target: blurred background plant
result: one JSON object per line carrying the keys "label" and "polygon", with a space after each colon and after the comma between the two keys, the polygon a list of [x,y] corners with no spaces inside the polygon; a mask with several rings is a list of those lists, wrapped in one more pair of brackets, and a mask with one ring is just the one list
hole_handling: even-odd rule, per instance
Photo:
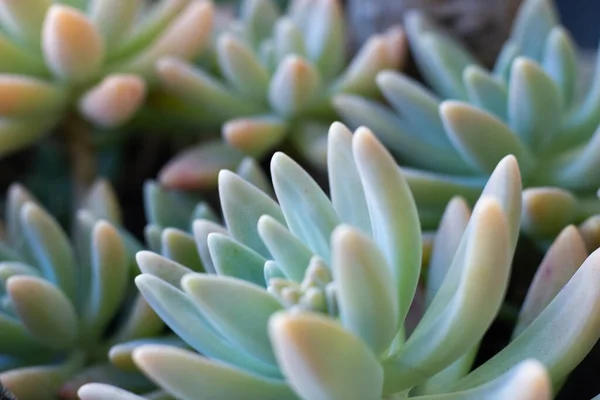
{"label": "blurred background plant", "polygon": [[146,0],[125,1],[95,0],[56,1],[48,0],[1,0],[0,6],[0,156],[5,163],[7,156],[27,147],[34,145],[28,172],[8,173],[12,179],[31,184],[45,199],[54,198],[48,205],[62,217],[74,203],[55,194],[70,187],[77,202],[99,173],[110,173],[103,164],[107,163],[118,166],[114,143],[121,144],[127,137],[125,132],[135,132],[143,121],[132,119],[144,105],[147,95],[152,95],[156,89],[155,62],[162,56],[170,55],[193,60],[210,41],[212,30],[213,6],[210,1],[192,0],[165,0],[152,3]]}
{"label": "blurred background plant", "polygon": [[105,181],[98,181],[92,188],[77,215],[71,239],[39,202],[19,184],[12,185],[8,197],[5,229],[0,247],[0,382],[21,400],[58,399],[77,399],[77,389],[86,382],[105,382],[128,388],[136,392],[143,392],[153,389],[153,385],[133,368],[118,368],[109,362],[108,350],[116,344],[121,344],[110,357],[117,365],[129,348],[138,343],[173,343],[172,339],[164,335],[165,326],[140,295],[133,284],[133,279],[138,270],[133,257],[142,247],[122,226],[122,213],[111,187]]}
{"label": "blurred background plant", "polygon": [[286,148],[301,156],[307,162],[322,169],[325,164],[326,137],[327,125],[338,118],[330,100],[335,94],[348,93],[370,97],[378,93],[374,78],[381,70],[401,68],[405,57],[405,43],[403,30],[396,26],[370,38],[352,59],[346,50],[348,30],[340,0],[298,0],[291,2],[283,15],[273,0],[244,0],[240,7],[240,16],[217,33],[215,48],[216,65],[212,71],[205,66],[194,65],[172,57],[165,57],[157,63],[158,74],[165,89],[172,97],[161,96],[155,104],[157,115],[165,114],[175,117],[173,124],[186,122],[202,127],[213,126],[224,142],[212,142],[206,146],[206,137],[198,146],[183,152],[164,168],[159,177],[162,184],[170,188],[196,189],[215,184],[218,169],[198,160],[211,160],[226,168],[235,168],[243,154],[261,159],[279,148]]}
{"label": "blurred background plant", "polygon": [[554,5],[548,0],[526,0],[520,9],[511,34],[493,68],[490,72],[458,42],[432,23],[427,16],[415,11],[406,15],[405,25],[413,56],[431,91],[416,81],[402,74],[388,71],[379,74],[377,80],[383,94],[391,108],[356,96],[340,95],[335,98],[336,107],[352,126],[366,125],[371,127],[398,156],[402,164],[417,168],[406,171],[416,196],[424,226],[435,226],[448,200],[456,193],[475,200],[496,163],[507,154],[514,154],[519,160],[526,188],[523,226],[526,232],[537,239],[552,240],[567,224],[583,222],[587,218],[600,212],[600,204],[596,195],[600,182],[593,173],[600,160],[598,154],[600,111],[600,71],[591,82],[582,81],[578,69],[577,50],[568,32],[559,25]]}

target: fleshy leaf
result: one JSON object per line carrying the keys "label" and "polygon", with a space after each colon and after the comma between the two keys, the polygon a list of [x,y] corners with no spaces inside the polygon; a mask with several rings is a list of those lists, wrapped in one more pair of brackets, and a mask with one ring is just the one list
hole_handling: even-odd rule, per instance
{"label": "fleshy leaf", "polygon": [[[254,158],[246,157],[239,165],[236,172],[241,178],[252,184],[265,193],[273,197],[274,195],[271,183],[265,172],[259,164]],[[203,219],[207,219],[206,217],[202,217]]]}
{"label": "fleshy leaf", "polygon": [[364,192],[352,151],[352,132],[340,123],[334,123],[329,130],[328,141],[328,149],[336,151],[328,151],[327,157],[328,157],[327,167],[329,179],[331,201],[336,212],[342,222],[357,227],[367,234],[371,235],[371,224]]}
{"label": "fleshy leaf", "polygon": [[558,15],[551,0],[526,0],[522,5],[519,10],[512,27],[511,39],[521,50],[521,54],[536,60],[540,60],[544,49],[544,45],[548,36],[553,28],[558,24]]}
{"label": "fleshy leaf", "polygon": [[49,0],[28,0],[26,1],[4,1],[0,3],[0,20],[4,29],[20,41],[31,47],[39,46],[42,35],[41,29],[46,13],[52,2]]}
{"label": "fleshy leaf", "polygon": [[[196,304],[200,311],[223,336],[231,343],[265,362],[275,364],[275,359],[268,336],[267,329],[269,317],[276,312],[284,308],[275,298],[260,287],[238,279],[199,274],[191,274],[182,279],[182,286]],[[246,307],[252,309],[252,313],[247,312]],[[240,307],[243,303],[245,307]]]}
{"label": "fleshy leaf", "polygon": [[[48,113],[58,113],[65,106],[66,98],[66,92],[58,86],[33,77],[20,75],[0,74],[0,116],[12,118],[24,118],[36,116],[42,116]],[[1,2],[0,7],[5,5],[9,2]]]}
{"label": "fleshy leaf", "polygon": [[279,63],[287,56],[291,54],[295,54],[301,57],[306,57],[306,49],[302,33],[292,20],[286,17],[284,17],[279,19],[275,25],[273,33],[274,37],[274,45],[276,57],[276,61]]}
{"label": "fleshy leaf", "polygon": [[140,10],[140,6],[144,3],[138,0],[133,0],[125,2],[118,0],[91,0],[89,8],[90,19],[94,22],[103,37],[108,49],[116,47],[127,32],[135,20],[137,14]]}
{"label": "fleshy leaf", "polygon": [[[376,78],[379,72],[387,68],[396,69],[403,60],[403,56],[393,58],[392,53],[406,54],[406,47],[404,31],[398,27],[383,35],[375,35],[368,39],[351,62],[336,84],[339,92],[350,93],[366,96],[375,96],[377,92]],[[401,48],[394,48],[396,46]]]}
{"label": "fleshy leaf", "polygon": [[128,122],[141,107],[146,97],[146,82],[137,75],[129,74],[114,74],[106,77],[95,86],[89,89],[80,99],[78,104],[80,112],[93,123],[104,128],[116,128],[123,125]]}
{"label": "fleshy leaf", "polygon": [[279,145],[284,138],[288,130],[287,124],[281,118],[270,116],[259,116],[257,117],[244,117],[228,121],[222,128],[222,133],[225,140],[232,146],[247,155],[255,157],[262,157],[264,153]]}
{"label": "fleshy leaf", "polygon": [[564,228],[547,252],[533,279],[522,307],[512,337],[517,337],[551,302],[573,276],[586,259],[588,255],[585,244],[577,229],[572,225]]}
{"label": "fleshy leaf", "polygon": [[203,272],[203,266],[199,256],[194,238],[188,233],[178,229],[172,228],[167,228],[162,233],[161,243],[162,255],[196,272]]}
{"label": "fleshy leaf", "polygon": [[507,155],[498,164],[490,176],[481,194],[481,197],[492,197],[497,199],[502,207],[506,215],[508,224],[511,241],[511,254],[515,250],[519,236],[522,204],[522,185],[520,169],[516,159],[513,155]]}
{"label": "fleshy leaf", "polygon": [[512,367],[505,373],[499,377],[487,383],[468,390],[434,395],[422,396],[416,396],[414,400],[477,400],[481,399],[492,400],[503,400],[507,399],[516,400],[546,400],[552,398],[552,386],[547,373],[543,365],[536,360],[530,359],[521,362]]}
{"label": "fleshy leaf", "polygon": [[243,2],[240,11],[242,21],[244,22],[249,40],[254,44],[259,44],[270,35],[274,25],[280,14],[279,9],[273,1],[269,0],[249,0]]}
{"label": "fleshy leaf", "polygon": [[378,74],[377,79],[377,83],[385,98],[389,101],[391,105],[401,116],[405,120],[428,142],[436,147],[451,148],[451,145],[447,137],[441,120],[438,112],[438,108],[440,101],[437,97],[418,82],[400,73],[392,71],[385,71]]}
{"label": "fleshy leaf", "polygon": [[328,197],[319,186],[305,170],[293,160],[279,151],[273,157],[271,163],[271,171],[274,187],[289,229],[309,248],[328,263],[330,259],[330,247],[329,242],[332,231],[339,223],[339,219]]}
{"label": "fleshy leaf", "polygon": [[427,269],[426,294],[426,301],[429,305],[442,285],[447,273],[450,268],[468,224],[471,214],[468,204],[460,197],[456,197],[450,201],[443,215],[434,239],[433,248],[430,262]]}
{"label": "fleshy leaf", "polygon": [[75,264],[73,250],[67,236],[55,220],[40,207],[32,203],[27,203],[21,210],[20,214],[22,226],[27,239],[28,248],[31,252],[38,266],[46,278],[59,286],[67,297],[72,300],[76,299]]}
{"label": "fleshy leaf", "polygon": [[280,223],[285,224],[285,220],[282,212],[279,206],[274,200],[251,184],[245,181],[238,176],[228,171],[222,170],[219,175],[219,193],[225,221],[230,235],[234,238],[255,251],[265,257],[269,257],[269,253],[267,249],[260,239],[257,233],[257,223],[260,217],[264,215],[269,215],[274,218]]}
{"label": "fleshy leaf", "polygon": [[267,90],[269,83],[269,76],[268,72],[261,64],[252,51],[246,45],[230,34],[224,34],[219,39],[217,47],[218,60],[224,75],[231,86],[233,86],[239,93],[253,101],[265,101]]}
{"label": "fleshy leaf", "polygon": [[415,166],[435,171],[443,171],[447,173],[462,173],[472,171],[455,151],[450,152],[446,149],[434,146],[413,132],[413,128],[390,110],[379,103],[361,97],[350,95],[339,95],[334,97],[333,104],[346,123],[352,128],[357,128],[367,125],[390,150],[399,155],[408,163]]}
{"label": "fleshy leaf", "polygon": [[505,122],[508,118],[508,92],[505,84],[490,74],[482,68],[475,66],[468,66],[463,73],[463,78],[470,102],[487,111],[493,114],[501,120]]}
{"label": "fleshy leaf", "polygon": [[89,210],[96,218],[103,218],[116,225],[120,225],[122,222],[122,213],[116,193],[108,181],[103,179],[99,179],[94,183],[92,187],[88,192],[85,202],[85,209]]}
{"label": "fleshy leaf", "polygon": [[194,271],[174,261],[168,259],[160,255],[147,251],[142,251],[136,254],[136,260],[139,267],[143,273],[157,277],[169,284],[179,289],[181,278],[185,275]]}
{"label": "fleshy leaf", "polygon": [[75,373],[84,366],[85,361],[83,355],[79,353],[70,357],[60,364],[19,368],[8,371],[0,374],[0,380],[4,386],[20,399],[37,399],[48,398],[48,394],[59,394],[64,381]]}
{"label": "fleshy leaf", "polygon": [[260,286],[265,287],[264,276],[264,265],[267,260],[255,251],[223,234],[217,233],[210,233],[207,239],[210,255],[216,271],[219,275],[229,276],[253,283]]}
{"label": "fleshy leaf", "polygon": [[500,203],[496,199],[482,198],[476,205],[471,219],[445,279],[418,326],[405,344],[393,357],[383,363],[386,376],[386,393],[393,393],[422,383],[431,375],[439,372],[473,347],[483,336],[495,317],[502,303],[508,282],[512,253],[507,220]]}
{"label": "fleshy leaf", "polygon": [[421,230],[415,203],[407,183],[396,163],[392,157],[371,132],[363,128],[355,132],[353,139],[353,151],[356,163],[365,193],[370,216],[374,239],[387,261],[393,275],[399,298],[399,321],[403,321],[407,313],[415,292],[420,273],[422,252],[421,239]]}
{"label": "fleshy leaf", "polygon": [[78,337],[77,315],[72,303],[59,289],[44,279],[31,276],[13,276],[6,282],[6,288],[17,314],[31,335],[50,348],[59,349],[67,349],[74,345]]}
{"label": "fleshy leaf", "polygon": [[95,78],[104,60],[104,42],[96,28],[88,18],[78,10],[64,5],[54,4],[49,9],[45,17],[42,33],[42,47],[47,64],[52,71],[58,78],[76,83],[82,83]]}
{"label": "fleshy leaf", "polygon": [[144,345],[152,344],[156,344],[174,346],[182,348],[188,348],[188,346],[178,337],[174,335],[169,335],[167,336],[144,338],[121,343],[111,347],[108,354],[108,357],[111,363],[116,367],[121,370],[129,372],[135,372],[139,370],[133,359],[133,354],[134,350]]}
{"label": "fleshy leaf", "polygon": [[522,196],[523,200],[522,221],[523,231],[538,238],[549,238],[554,236],[559,233],[562,228],[573,222],[577,214],[577,199],[573,194],[558,187],[536,187],[524,189]]}
{"label": "fleshy leaf", "polygon": [[339,73],[345,61],[345,48],[344,44],[345,30],[345,24],[343,12],[340,2],[335,0],[320,0],[311,3],[307,9],[308,13],[306,21],[305,34],[306,51],[309,58],[317,67],[325,80],[329,80]]}
{"label": "fleshy leaf", "polygon": [[369,238],[353,228],[346,226],[339,226],[334,232],[332,238],[332,263],[333,277],[336,283],[339,314],[342,325],[348,330],[358,336],[371,348],[375,355],[381,355],[389,346],[398,330],[398,295],[391,270],[386,261],[374,242]]}
{"label": "fleshy leaf", "polygon": [[284,117],[295,117],[305,110],[307,105],[314,99],[318,91],[321,87],[320,77],[317,69],[307,61],[295,55],[289,55],[280,63],[272,78],[270,83],[268,96],[271,107]]}
{"label": "fleshy leaf", "polygon": [[550,33],[547,40],[542,63],[543,67],[546,72],[560,88],[564,105],[568,107],[572,102],[575,94],[577,73],[577,56],[574,42],[568,32],[562,27],[555,27]]}
{"label": "fleshy leaf", "polygon": [[[135,281],[140,291],[155,311],[173,331],[177,335],[195,350],[207,356],[262,375],[274,377],[279,376],[279,372],[276,368],[249,355],[225,340],[200,312],[190,297],[173,286],[155,277],[144,274],[136,277]],[[135,363],[140,366],[139,362]]]}
{"label": "fleshy leaf", "polygon": [[511,366],[525,359],[534,358],[540,361],[547,369],[554,385],[561,383],[589,352],[600,336],[600,293],[597,283],[600,278],[600,251],[596,251],[589,257],[547,307],[518,337],[495,356],[457,383],[453,390],[463,390],[477,386],[498,377]]}
{"label": "fleshy leaf", "polygon": [[440,107],[440,113],[447,131],[453,144],[469,164],[487,174],[491,173],[505,155],[513,154],[517,158],[522,169],[526,170],[530,168],[532,161],[532,156],[529,151],[512,130],[493,115],[464,103],[453,101],[444,101]]}
{"label": "fleshy leaf", "polygon": [[239,150],[221,142],[208,142],[187,149],[178,154],[162,168],[159,174],[159,179],[162,184],[169,188],[189,190],[208,188],[214,187],[218,181],[218,174],[223,169],[234,169],[243,160],[243,155]]}
{"label": "fleshy leaf", "polygon": [[144,400],[144,397],[138,396],[130,392],[128,392],[120,388],[110,385],[98,383],[88,383],[80,388],[77,393],[78,397],[82,400],[103,400],[107,399],[120,400]]}
{"label": "fleshy leaf", "polygon": [[259,219],[258,226],[258,231],[261,238],[266,245],[275,261],[285,274],[288,279],[298,282],[302,282],[307,267],[313,254],[298,238],[276,220],[269,216],[264,216]]}
{"label": "fleshy leaf", "polygon": [[262,107],[252,102],[248,102],[236,95],[235,91],[227,87],[216,78],[190,64],[175,58],[165,57],[157,63],[157,71],[163,87],[168,91],[203,109],[217,121],[221,123],[231,118],[261,111]]}
{"label": "fleshy leaf", "polygon": [[173,191],[161,186],[153,181],[147,181],[144,186],[144,210],[146,214],[146,220],[151,224],[161,227],[170,227],[185,230],[189,229],[191,215],[192,215],[199,200],[193,196],[190,196],[183,192]]}
{"label": "fleshy leaf", "polygon": [[[545,146],[552,138],[560,127],[563,106],[561,95],[557,86],[551,78],[539,66],[530,60],[520,57],[513,62],[508,93],[508,119],[510,127],[526,143],[535,151]],[[513,150],[519,161],[523,162],[517,150]]]}
{"label": "fleshy leaf", "polygon": [[254,400],[259,398],[265,400],[292,400],[296,398],[288,387],[283,381],[270,379],[236,369],[185,350],[164,346],[148,345],[135,350],[134,357],[136,363],[143,371],[168,392],[182,400],[198,400],[198,394],[207,399],[216,398],[224,400]]}
{"label": "fleshy leaf", "polygon": [[269,331],[279,364],[292,388],[304,399],[380,399],[382,395],[383,373],[377,359],[367,346],[357,337],[344,329],[334,320],[312,313],[280,313],[273,316],[269,323]]}
{"label": "fleshy leaf", "polygon": [[141,75],[152,83],[155,79],[155,66],[162,57],[170,56],[182,59],[192,59],[197,56],[208,43],[211,37],[214,6],[211,2],[203,1],[185,1],[185,9],[177,15],[152,42],[152,43],[132,59],[127,60],[122,64],[118,65],[113,69],[123,73],[133,73]]}
{"label": "fleshy leaf", "polygon": [[125,296],[129,277],[129,269],[126,251],[118,232],[107,222],[102,221],[95,224],[91,240],[91,265],[90,288],[86,304],[84,305],[81,317],[81,326],[84,341],[96,340],[102,337],[104,329],[118,311]]}
{"label": "fleshy leaf", "polygon": [[217,233],[225,235],[228,235],[228,231],[220,225],[214,222],[200,219],[193,222],[193,229],[194,237],[199,255],[206,272],[211,273],[216,273],[216,271],[210,252],[207,239],[211,233]]}

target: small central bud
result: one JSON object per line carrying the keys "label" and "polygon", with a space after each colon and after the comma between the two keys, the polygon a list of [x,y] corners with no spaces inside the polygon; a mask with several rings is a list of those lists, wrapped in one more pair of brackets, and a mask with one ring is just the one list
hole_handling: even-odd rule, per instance
{"label": "small central bud", "polygon": [[310,261],[305,273],[305,276],[301,283],[290,281],[284,278],[271,278],[268,282],[268,292],[274,296],[288,309],[296,309],[324,313],[334,316],[337,314],[337,302],[335,298],[335,289],[331,274],[327,265],[320,257],[314,256]]}

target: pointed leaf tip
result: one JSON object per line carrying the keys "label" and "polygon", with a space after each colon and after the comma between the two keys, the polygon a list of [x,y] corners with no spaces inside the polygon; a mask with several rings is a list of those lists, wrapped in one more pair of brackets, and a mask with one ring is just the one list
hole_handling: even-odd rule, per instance
{"label": "pointed leaf tip", "polygon": [[377,359],[370,350],[360,339],[344,329],[334,320],[312,313],[298,313],[294,314],[282,312],[272,316],[269,323],[269,333],[280,365],[290,385],[304,399],[378,399],[382,397],[383,372]]}
{"label": "pointed leaf tip", "polygon": [[108,76],[97,85],[88,91],[81,99],[79,103],[79,108],[82,113],[95,124],[108,128],[114,128],[126,123],[131,119],[141,106],[146,96],[146,85],[144,80],[135,75],[120,74]]}
{"label": "pointed leaf tip", "polygon": [[525,170],[532,166],[532,156],[528,148],[523,144],[512,130],[495,116],[487,112],[460,101],[447,100],[440,104],[440,114],[449,137],[455,147],[469,163],[483,172],[490,173],[494,170],[499,162],[507,155],[513,154]]}
{"label": "pointed leaf tip", "polygon": [[104,60],[104,43],[100,34],[91,21],[80,11],[74,8],[59,4],[54,4],[49,8],[43,25],[42,46],[45,58],[53,73],[62,79],[79,83],[93,79],[100,69]]}
{"label": "pointed leaf tip", "polygon": [[371,131],[365,128],[360,128],[354,133],[352,146],[355,159],[366,197],[373,233],[373,237],[379,248],[383,253],[394,275],[400,300],[400,320],[404,320],[416,288],[420,271],[422,254],[421,229],[415,202],[408,184],[396,162],[384,146],[379,142]]}
{"label": "pointed leaf tip", "polygon": [[375,243],[368,237],[359,231],[347,225],[341,225],[336,228],[332,235],[332,264],[333,276],[336,283],[338,304],[340,319],[344,327],[358,336],[368,345],[376,355],[380,355],[388,348],[398,330],[398,321],[399,310],[397,289],[394,283],[394,278],[391,270]]}
{"label": "pointed leaf tip", "polygon": [[78,334],[78,320],[74,306],[61,290],[43,278],[31,276],[17,275],[9,278],[6,282],[6,289],[11,299],[17,314],[31,335],[47,346],[54,349],[67,349],[74,345]]}
{"label": "pointed leaf tip", "polygon": [[284,116],[288,117],[295,116],[304,111],[308,104],[314,99],[317,92],[320,87],[321,79],[319,72],[310,62],[296,55],[288,55],[280,64],[272,77],[269,89],[269,100],[272,107]]}

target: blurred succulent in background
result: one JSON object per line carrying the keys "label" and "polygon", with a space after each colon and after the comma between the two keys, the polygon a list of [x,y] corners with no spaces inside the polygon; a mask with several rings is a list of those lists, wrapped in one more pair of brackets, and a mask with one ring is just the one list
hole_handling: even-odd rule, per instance
{"label": "blurred succulent in background", "polygon": [[290,3],[287,13],[281,15],[276,4],[269,0],[247,0],[242,3],[240,19],[233,22],[230,27],[219,34],[216,40],[216,71],[210,71],[173,57],[163,57],[158,64],[158,73],[165,90],[171,97],[162,97],[155,103],[158,110],[165,109],[182,121],[187,120],[202,126],[212,125],[221,131],[225,143],[213,143],[208,147],[201,145],[183,152],[164,168],[160,177],[161,183],[169,187],[189,189],[205,186],[206,182],[187,172],[193,167],[201,172],[196,175],[204,175],[203,166],[194,164],[193,160],[210,158],[217,152],[222,163],[228,162],[227,168],[235,168],[242,154],[260,158],[287,140],[310,162],[320,167],[325,167],[326,133],[328,125],[338,117],[330,101],[335,94],[348,93],[370,97],[378,94],[374,76],[380,71],[400,68],[403,64],[406,46],[403,30],[399,27],[390,28],[386,33],[372,37],[349,63],[345,50],[346,32],[343,12],[339,0],[296,0]]}
{"label": "blurred succulent in background", "polygon": [[595,196],[600,180],[594,173],[600,161],[598,149],[600,137],[596,132],[600,119],[600,71],[584,95],[577,95],[577,51],[568,33],[559,24],[550,0],[526,0],[520,9],[511,35],[492,72],[486,70],[458,43],[436,28],[421,14],[411,13],[406,20],[407,35],[416,61],[432,92],[408,77],[389,71],[381,72],[376,79],[391,108],[357,96],[341,95],[335,99],[336,107],[350,125],[369,125],[399,158],[404,165],[419,168],[405,171],[420,210],[423,225],[429,228],[436,225],[447,201],[457,193],[471,201],[476,199],[497,162],[509,153],[515,155],[519,161],[525,187],[535,187],[525,191],[524,228],[535,237],[552,240],[566,224],[577,223],[600,211],[600,204]]}
{"label": "blurred succulent in background", "polygon": [[349,24],[352,28],[352,42],[355,47],[369,36],[401,21],[406,12],[417,9],[421,10],[446,29],[453,35],[461,39],[483,63],[487,65],[494,62],[497,55],[509,34],[517,9],[523,0],[372,0],[366,2],[362,0],[345,0]]}
{"label": "blurred succulent in background", "polygon": [[[77,389],[83,384],[89,382],[113,383],[136,391],[154,388],[152,384],[140,374],[134,371],[120,370],[110,364],[107,356],[109,348],[117,343],[156,336],[162,333],[165,326],[133,286],[133,255],[140,247],[120,227],[121,212],[109,185],[101,180],[92,188],[86,204],[78,213],[72,243],[58,224],[26,190],[18,185],[11,186],[6,213],[6,235],[0,246],[0,278],[1,284],[0,335],[0,382],[22,400],[70,398],[75,400]],[[111,358],[118,361],[122,351]],[[170,342],[163,338],[156,341]]]}
{"label": "blurred succulent in background", "polygon": [[90,136],[91,129],[114,130],[129,122],[145,103],[146,95],[156,87],[157,79],[155,68],[156,61],[164,55],[192,59],[211,41],[213,6],[210,1],[196,0],[164,0],[152,2],[148,0],[0,0],[0,158],[34,143],[56,128],[64,138],[71,156],[75,178],[85,190],[96,176],[95,139]]}
{"label": "blurred succulent in background", "polygon": [[[600,251],[588,256],[583,240],[575,227],[568,227],[554,244],[538,272],[520,316],[513,340],[497,355],[470,373],[477,345],[492,322],[503,301],[509,279],[511,262],[519,232],[522,195],[519,169],[514,156],[505,157],[494,170],[472,213],[464,199],[456,198],[449,203],[436,236],[426,281],[420,284],[421,232],[415,201],[399,167],[371,132],[363,128],[353,134],[337,122],[330,128],[328,160],[331,200],[299,165],[280,152],[272,158],[271,173],[278,204],[270,196],[230,171],[219,173],[220,196],[226,228],[208,220],[196,220],[193,225],[197,249],[204,262],[205,274],[154,253],[141,251],[136,257],[143,272],[135,282],[148,303],[175,333],[202,356],[185,349],[153,345],[137,347],[132,360],[167,393],[180,400],[216,399],[397,399],[420,396],[424,399],[547,399],[565,381],[570,371],[584,358],[600,336]],[[83,400],[140,398],[109,385],[90,384],[78,391]]]}

